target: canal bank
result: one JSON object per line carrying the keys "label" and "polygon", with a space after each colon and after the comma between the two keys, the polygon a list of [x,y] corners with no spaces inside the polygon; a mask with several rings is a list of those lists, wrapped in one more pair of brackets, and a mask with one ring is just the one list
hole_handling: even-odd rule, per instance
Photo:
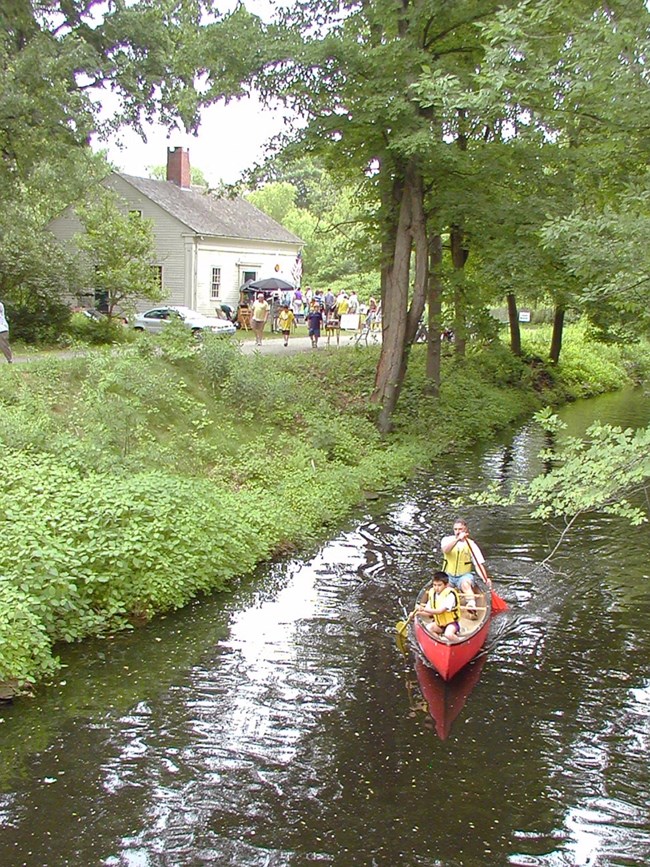
{"label": "canal bank", "polygon": [[[649,776],[644,754],[650,717],[650,583],[648,538],[621,550],[625,522],[595,516],[582,522],[552,568],[535,570],[554,541],[554,528],[530,520],[521,508],[482,509],[471,505],[465,510],[511,612],[494,621],[479,676],[453,696],[457,713],[443,739],[411,657],[395,649],[393,626],[427,575],[439,561],[439,541],[454,519],[448,503],[494,481],[508,484],[540,473],[544,436],[535,425],[526,424],[503,431],[490,442],[438,460],[435,472],[419,471],[397,496],[364,504],[335,531],[300,554],[261,566],[230,593],[209,596],[131,632],[66,648],[59,678],[34,698],[1,711],[0,843],[5,867],[46,867],[216,864],[222,867],[407,864],[411,867],[548,867],[643,867],[650,851]],[[576,437],[594,420],[625,426],[647,425],[650,415],[647,396],[630,391],[571,404],[560,413]]]}
{"label": "canal bank", "polygon": [[[537,392],[538,373],[495,345],[461,362],[447,356],[440,401],[426,397],[423,347],[415,347],[393,434],[383,440],[374,428],[369,398],[378,348],[352,349],[284,357],[242,356],[236,349],[217,341],[199,355],[184,343],[144,344],[122,353],[18,367],[0,381],[7,484],[2,494],[3,546],[1,557],[3,608],[10,613],[1,626],[2,680],[43,679],[55,671],[58,646],[95,633],[104,634],[147,621],[155,614],[181,607],[201,593],[227,588],[262,562],[307,545],[341,523],[363,499],[389,497],[419,468],[429,467],[446,452],[460,454],[562,392],[562,377],[556,371],[557,393]],[[579,389],[601,390],[627,380],[625,353],[593,349],[593,376],[590,384],[589,353],[582,349],[579,368],[567,366],[561,375],[579,377]]]}

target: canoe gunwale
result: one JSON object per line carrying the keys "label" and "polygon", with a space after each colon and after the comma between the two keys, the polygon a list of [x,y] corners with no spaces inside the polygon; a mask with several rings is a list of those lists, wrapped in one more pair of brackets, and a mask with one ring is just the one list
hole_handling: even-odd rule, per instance
{"label": "canoe gunwale", "polygon": [[[426,665],[436,670],[444,680],[449,680],[480,653],[485,642],[491,616],[491,602],[489,588],[478,578],[474,583],[481,597],[479,606],[484,608],[481,616],[475,622],[463,617],[461,620],[463,631],[459,637],[453,641],[431,633],[425,628],[426,618],[415,615],[412,624],[412,635],[419,654]],[[416,605],[424,602],[429,586],[427,583],[416,596]],[[466,631],[469,624],[473,625],[470,631]]]}

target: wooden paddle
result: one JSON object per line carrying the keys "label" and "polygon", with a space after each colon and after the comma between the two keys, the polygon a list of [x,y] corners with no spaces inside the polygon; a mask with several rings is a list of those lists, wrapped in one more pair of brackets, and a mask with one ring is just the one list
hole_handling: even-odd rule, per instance
{"label": "wooden paddle", "polygon": [[509,606],[506,601],[499,596],[491,585],[487,570],[483,564],[479,563],[473,551],[470,538],[467,536],[467,541],[472,561],[479,575],[488,586],[490,590],[491,596],[492,609],[493,613],[500,613],[509,610]]}

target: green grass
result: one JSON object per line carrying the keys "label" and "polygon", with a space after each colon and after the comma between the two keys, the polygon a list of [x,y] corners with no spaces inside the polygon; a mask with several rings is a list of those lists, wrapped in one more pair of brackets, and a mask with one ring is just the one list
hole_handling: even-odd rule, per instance
{"label": "green grass", "polygon": [[461,361],[445,355],[441,400],[426,397],[425,346],[415,346],[395,419],[395,433],[382,438],[374,425],[376,409],[370,402],[379,347],[342,347],[335,353],[300,353],[284,356],[242,355],[236,343],[213,337],[197,343],[182,329],[169,329],[158,340],[145,336],[128,345],[68,359],[52,358],[2,368],[0,379],[0,443],[5,461],[0,492],[0,601],[11,614],[0,627],[0,680],[40,680],[56,667],[55,644],[119,628],[181,606],[203,591],[226,590],[233,578],[337,525],[368,493],[389,494],[421,466],[430,466],[441,453],[489,436],[546,403],[619,386],[632,372],[650,369],[648,345],[616,349],[590,345],[582,331],[568,331],[561,364],[544,378],[497,343]]}

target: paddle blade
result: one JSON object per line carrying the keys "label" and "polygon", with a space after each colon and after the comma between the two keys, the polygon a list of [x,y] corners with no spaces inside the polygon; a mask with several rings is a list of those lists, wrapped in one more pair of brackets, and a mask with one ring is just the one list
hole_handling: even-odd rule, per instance
{"label": "paddle blade", "polygon": [[407,654],[408,650],[408,638],[406,632],[398,632],[395,637],[395,643],[398,651],[405,655]]}
{"label": "paddle blade", "polygon": [[494,589],[491,589],[491,594],[492,612],[496,614],[497,613],[501,613],[509,610],[509,606],[506,601],[499,596]]}

